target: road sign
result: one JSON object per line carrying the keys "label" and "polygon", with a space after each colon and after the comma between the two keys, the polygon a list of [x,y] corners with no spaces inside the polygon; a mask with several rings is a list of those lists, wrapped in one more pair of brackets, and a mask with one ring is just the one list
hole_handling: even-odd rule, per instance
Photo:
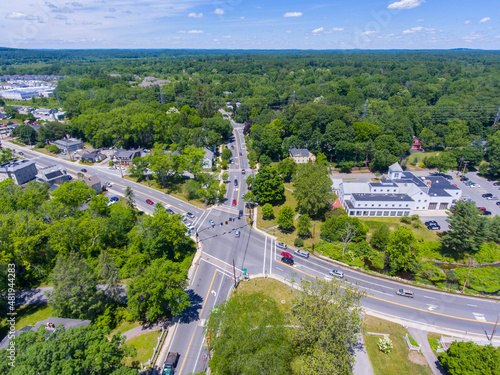
{"label": "road sign", "polygon": [[244,278],[245,277],[248,275],[247,272],[247,268],[243,268],[242,270]]}

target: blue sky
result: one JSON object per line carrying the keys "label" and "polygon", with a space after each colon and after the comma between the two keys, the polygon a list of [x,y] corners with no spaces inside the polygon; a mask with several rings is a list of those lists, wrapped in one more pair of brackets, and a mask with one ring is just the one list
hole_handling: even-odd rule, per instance
{"label": "blue sky", "polygon": [[78,48],[191,48],[237,49],[436,49],[463,48],[500,49],[500,0],[349,0],[311,0],[307,1],[287,0],[250,1],[236,0],[77,0],[68,2],[61,0],[3,0],[0,28],[0,46],[17,48],[53,48],[57,49]]}

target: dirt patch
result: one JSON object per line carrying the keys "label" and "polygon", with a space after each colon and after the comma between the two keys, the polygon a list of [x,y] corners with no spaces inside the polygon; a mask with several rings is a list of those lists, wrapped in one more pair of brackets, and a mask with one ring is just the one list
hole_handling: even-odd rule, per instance
{"label": "dirt patch", "polygon": [[427,360],[425,358],[420,352],[414,351],[410,351],[409,355],[408,356],[410,361],[414,363],[419,365],[428,366]]}

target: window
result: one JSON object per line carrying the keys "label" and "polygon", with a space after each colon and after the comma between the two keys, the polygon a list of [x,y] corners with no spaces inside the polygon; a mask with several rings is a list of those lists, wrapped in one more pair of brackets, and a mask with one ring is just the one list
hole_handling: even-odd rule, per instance
{"label": "window", "polygon": [[409,207],[409,204],[406,204],[406,207]]}
{"label": "window", "polygon": [[372,208],[373,207],[376,205],[372,204]]}
{"label": "window", "polygon": [[369,216],[369,211],[364,211],[363,214],[363,216]]}
{"label": "window", "polygon": [[395,204],[392,204],[392,207],[395,207]]}
{"label": "window", "polygon": [[376,192],[378,190],[375,189],[372,191]]}
{"label": "window", "polygon": [[421,201],[422,200],[418,200],[419,204]]}
{"label": "window", "polygon": [[384,211],[384,216],[389,216],[389,211]]}
{"label": "window", "polygon": [[379,204],[378,207],[381,207],[381,204]]}
{"label": "window", "polygon": [[377,215],[375,216],[382,216],[382,211],[377,211]]}
{"label": "window", "polygon": [[403,212],[402,211],[398,211],[397,214],[397,216],[403,216]]}
{"label": "window", "polygon": [[391,211],[390,216],[396,216],[396,211]]}
{"label": "window", "polygon": [[370,216],[375,216],[376,215],[376,211],[370,211]]}
{"label": "window", "polygon": [[390,192],[390,189],[387,189],[387,192]]}

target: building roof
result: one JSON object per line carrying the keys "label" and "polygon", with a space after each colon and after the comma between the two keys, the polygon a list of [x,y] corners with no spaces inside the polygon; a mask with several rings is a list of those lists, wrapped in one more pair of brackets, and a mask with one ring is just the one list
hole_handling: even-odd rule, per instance
{"label": "building roof", "polygon": [[392,202],[394,201],[401,202],[401,201],[410,202],[414,200],[406,194],[369,194],[363,193],[361,194],[357,193],[353,193],[352,196],[356,201],[390,201]]}
{"label": "building roof", "polygon": [[82,154],[82,158],[92,158],[92,159],[100,155],[100,152],[94,151],[92,152],[87,152]]}
{"label": "building roof", "polygon": [[369,185],[373,187],[395,187],[399,186],[390,180],[387,180],[387,182],[380,182],[376,183],[374,182],[370,182]]}
{"label": "building roof", "polygon": [[63,139],[57,140],[53,142],[54,144],[68,147],[70,146],[77,145],[81,145],[82,143],[82,141],[78,139],[70,138],[66,138],[68,139]]}
{"label": "building roof", "polygon": [[205,149],[205,158],[208,159],[212,160],[214,158],[214,154],[211,150]]}
{"label": "building roof", "polygon": [[95,175],[92,175],[88,177],[85,177],[81,180],[89,186],[94,186],[92,185],[99,184],[100,186],[101,182],[100,179]]}
{"label": "building roof", "polygon": [[342,185],[344,194],[365,193],[370,193],[370,188],[368,183],[358,182],[344,182],[340,185]]}
{"label": "building roof", "polygon": [[12,172],[26,168],[32,166],[30,165],[35,165],[35,161],[29,160],[24,159],[22,160],[15,158],[10,161],[6,163],[0,165],[0,172],[6,173],[7,171]]}
{"label": "building roof", "polygon": [[389,170],[393,172],[403,172],[403,171],[399,163],[397,162],[395,163],[390,166],[389,165]]}
{"label": "building roof", "polygon": [[60,176],[64,175],[62,171],[60,170],[55,170],[57,171],[50,172],[46,174],[45,175],[45,176],[47,180],[51,180]]}
{"label": "building roof", "polygon": [[125,159],[129,159],[133,158],[136,153],[139,153],[140,156],[141,152],[140,150],[119,150],[113,155],[117,158]]}
{"label": "building roof", "polygon": [[290,148],[290,150],[289,151],[293,158],[294,157],[309,157],[310,153],[307,149],[297,148]]}

